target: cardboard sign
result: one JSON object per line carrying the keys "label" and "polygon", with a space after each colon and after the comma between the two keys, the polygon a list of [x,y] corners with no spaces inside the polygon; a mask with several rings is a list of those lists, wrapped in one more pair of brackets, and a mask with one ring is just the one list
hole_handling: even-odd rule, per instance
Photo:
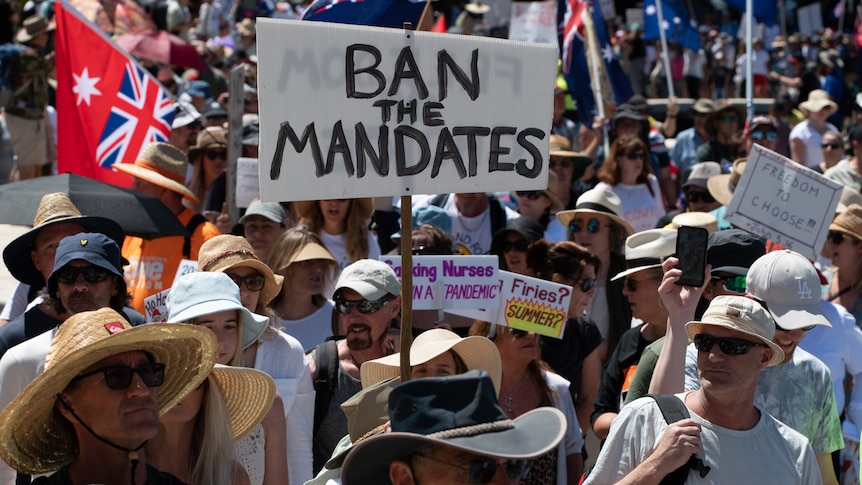
{"label": "cardboard sign", "polygon": [[463,316],[556,338],[562,338],[567,320],[567,316],[573,290],[571,286],[559,284],[535,278],[500,270],[500,301],[497,307],[480,310],[452,310],[448,312]]}
{"label": "cardboard sign", "polygon": [[166,305],[167,297],[170,291],[170,288],[152,295],[144,299],[146,322],[159,323],[163,323],[167,321],[168,313]]}
{"label": "cardboard sign", "polygon": [[237,161],[236,194],[236,203],[237,207],[245,208],[249,207],[250,203],[259,197],[260,192],[259,188],[258,159],[254,158],[240,157]]}
{"label": "cardboard sign", "polygon": [[196,272],[197,268],[197,260],[182,259],[178,267],[177,271],[174,277],[173,282],[175,282],[181,277],[187,274]]}
{"label": "cardboard sign", "polygon": [[826,240],[828,228],[840,199],[842,189],[841,185],[770,150],[758,145],[753,145],[743,174],[735,190],[724,218],[732,224],[801,254],[813,260],[817,257]]}
{"label": "cardboard sign", "polygon": [[536,190],[547,188],[549,137],[557,59],[555,44],[531,44],[487,38],[316,22],[292,21],[260,18],[257,25],[259,68],[260,142],[260,194],[263,201],[305,200],[507,190]]}
{"label": "cardboard sign", "polygon": [[552,1],[524,2],[512,2],[512,15],[509,32],[509,40],[557,44],[557,2]]}
{"label": "cardboard sign", "polygon": [[[413,258],[413,308],[419,310],[462,308],[484,308],[495,307],[499,301],[498,256],[421,256],[417,255]],[[391,266],[400,279],[402,273],[401,256],[381,256],[380,260]]]}

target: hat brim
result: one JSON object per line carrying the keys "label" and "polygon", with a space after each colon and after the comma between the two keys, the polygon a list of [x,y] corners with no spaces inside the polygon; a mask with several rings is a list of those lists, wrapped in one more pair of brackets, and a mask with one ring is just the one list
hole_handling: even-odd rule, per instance
{"label": "hat brim", "polygon": [[707,182],[707,189],[713,197],[723,205],[727,206],[730,204],[733,194],[728,186],[731,178],[731,174],[720,174],[709,178]]}
{"label": "hat brim", "polygon": [[288,265],[298,262],[313,260],[323,260],[336,263],[335,259],[329,251],[324,247],[316,243],[309,243],[304,246],[290,261]]}
{"label": "hat brim", "polygon": [[356,485],[389,483],[389,468],[392,460],[407,456],[423,445],[432,444],[441,444],[466,452],[485,456],[512,459],[531,459],[553,450],[565,434],[566,425],[565,418],[560,411],[552,407],[542,407],[523,414],[514,420],[514,428],[502,431],[483,433],[471,436],[443,439],[428,435],[400,432],[384,433],[365,440],[353,447],[344,462],[342,469],[342,480],[344,485]]}
{"label": "hat brim", "polygon": [[54,411],[56,398],[76,376],[103,359],[128,351],[143,351],[151,354],[156,362],[165,364],[165,381],[157,390],[157,402],[160,416],[170,409],[203,381],[214,365],[218,346],[217,340],[211,331],[203,327],[188,325],[144,324],[107,337],[67,355],[63,360],[48,368],[25,388],[0,414],[0,456],[11,466],[24,474],[41,474],[55,471],[73,460],[76,452],[74,436],[68,435],[68,427]]}
{"label": "hat brim", "polygon": [[380,288],[373,284],[365,281],[355,280],[337,287],[333,293],[333,295],[337,295],[342,289],[348,288],[357,292],[364,298],[368,300],[378,300],[391,293],[384,288]]}
{"label": "hat brim", "polygon": [[720,273],[722,272],[726,273],[730,273],[739,276],[746,276],[749,268],[738,266],[723,266],[719,267],[713,268],[711,270],[712,274]]}
{"label": "hat brim", "polygon": [[837,104],[833,101],[829,100],[818,100],[816,101],[806,101],[799,104],[799,109],[807,115],[811,112],[816,112],[820,111],[825,108],[829,108],[829,113],[831,114],[836,112],[838,108]]}
{"label": "hat brim", "polygon": [[194,319],[203,316],[225,311],[236,310],[240,312],[242,323],[242,349],[245,349],[255,342],[262,336],[269,324],[269,317],[253,313],[244,307],[231,300],[211,300],[190,306],[175,314],[170,315],[169,323],[177,323],[190,322]]}
{"label": "hat brim", "polygon": [[642,271],[655,268],[661,268],[663,264],[659,263],[660,264],[654,264],[631,268],[621,272],[612,277],[610,281],[615,281],[623,278],[631,274]]}
{"label": "hat brim", "polygon": [[211,372],[222,393],[229,418],[233,440],[236,441],[248,434],[254,427],[261,422],[271,407],[276,393],[276,386],[274,381],[268,374],[251,368],[216,365]]}
{"label": "hat brim", "polygon": [[12,276],[19,281],[39,289],[45,286],[46,282],[42,274],[35,266],[32,260],[30,252],[33,248],[38,234],[45,228],[62,223],[72,223],[81,225],[85,232],[94,232],[103,234],[115,241],[121,249],[126,235],[121,226],[113,220],[95,216],[75,216],[54,220],[33,228],[10,242],[3,250],[3,259]]}
{"label": "hat brim", "polygon": [[780,305],[768,303],[768,309],[779,326],[786,330],[793,330],[815,325],[832,327],[825,314],[818,300],[816,303],[802,307],[798,306],[792,306]]}
{"label": "hat brim", "polygon": [[113,165],[114,169],[143,180],[180,194],[188,200],[194,203],[199,203],[198,199],[191,190],[184,185],[154,171],[131,163],[118,163]]}
{"label": "hat brim", "polygon": [[578,208],[559,212],[556,215],[557,219],[563,226],[567,228],[572,219],[579,215],[588,214],[598,214],[607,217],[624,228],[627,236],[629,236],[635,233],[634,228],[624,219],[614,214],[610,211],[604,211],[595,209],[583,208]]}
{"label": "hat brim", "polygon": [[776,344],[773,341],[765,339],[757,333],[741,328],[734,322],[729,319],[724,319],[718,316],[712,315],[710,322],[694,321],[689,322],[684,326],[690,341],[693,340],[695,335],[701,333],[704,328],[709,326],[726,328],[747,335],[760,342],[768,346],[774,352],[767,366],[777,365],[783,361],[785,357],[783,350]]}
{"label": "hat brim", "polygon": [[21,43],[25,43],[30,41],[34,39],[35,37],[44,33],[53,32],[56,28],[56,24],[54,20],[51,20],[45,29],[36,32],[32,34],[28,33],[25,28],[21,28],[17,33],[15,38],[17,42]]}

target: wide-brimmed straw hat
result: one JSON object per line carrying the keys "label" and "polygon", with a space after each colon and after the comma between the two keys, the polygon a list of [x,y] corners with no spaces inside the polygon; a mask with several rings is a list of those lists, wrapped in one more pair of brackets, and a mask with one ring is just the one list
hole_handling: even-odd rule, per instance
{"label": "wide-brimmed straw hat", "polygon": [[196,143],[189,151],[188,158],[191,163],[195,163],[194,161],[204,152],[210,147],[217,146],[227,148],[228,144],[226,131],[223,127],[217,126],[210,126],[201,130],[197,136]]}
{"label": "wide-brimmed straw hat", "polygon": [[196,318],[224,311],[234,310],[239,312],[242,324],[242,347],[238,351],[248,347],[259,339],[267,328],[269,323],[269,317],[253,313],[241,305],[239,288],[228,275],[220,272],[196,272],[184,275],[176,280],[170,290],[166,302],[168,314],[167,321],[171,323],[189,322]]}
{"label": "wide-brimmed straw hat", "polygon": [[833,101],[825,90],[817,89],[810,92],[806,101],[799,104],[799,109],[803,111],[806,115],[812,112],[817,112],[827,108],[830,114],[835,112],[838,108],[837,104]]}
{"label": "wide-brimmed straw hat", "polygon": [[691,212],[682,212],[673,217],[671,221],[671,229],[677,229],[682,226],[695,227],[706,229],[709,234],[717,232],[718,228],[717,218],[713,215],[709,213],[693,211]]}
{"label": "wide-brimmed straw hat", "polygon": [[272,405],[276,392],[276,386],[274,380],[268,374],[252,368],[227,366],[218,364],[212,370],[210,375],[219,387],[224,398],[228,415],[233,439],[235,441],[246,435],[256,426],[260,423]]}
{"label": "wide-brimmed straw hat", "polygon": [[558,212],[555,217],[567,228],[572,219],[579,215],[592,214],[601,214],[609,218],[616,223],[623,227],[627,235],[631,235],[635,232],[633,228],[622,216],[622,203],[620,198],[615,194],[607,190],[600,188],[594,188],[582,194],[577,200],[575,209]]}
{"label": "wide-brimmed straw hat", "polygon": [[184,184],[187,172],[188,158],[181,150],[167,143],[156,142],[149,145],[141,154],[134,164],[124,163],[113,164],[114,169],[164,188],[183,195],[187,199],[195,203],[199,202],[196,196]]}
{"label": "wide-brimmed straw hat", "polygon": [[33,248],[38,234],[44,229],[53,225],[63,223],[72,223],[79,224],[88,232],[92,232],[104,234],[122,246],[124,239],[124,231],[117,223],[110,219],[93,216],[83,216],[65,193],[51,193],[43,196],[33,222],[33,228],[10,242],[3,250],[3,259],[10,272],[17,280],[37,288],[42,288],[46,283],[42,274],[36,267],[32,260],[30,252]]}
{"label": "wide-brimmed straw hat", "polygon": [[70,427],[55,411],[56,396],[63,392],[74,378],[90,367],[106,358],[129,351],[143,351],[152,356],[153,362],[165,364],[165,381],[157,389],[156,396],[159,413],[163,414],[194,389],[207,377],[215,362],[218,344],[214,334],[204,327],[187,325],[149,324],[132,327],[124,317],[110,308],[103,308],[96,311],[78,313],[68,318],[59,328],[51,343],[45,362],[44,372],[28,385],[0,415],[0,456],[15,469],[25,474],[40,474],[56,470],[73,460],[77,452],[75,435],[70,434]]}
{"label": "wide-brimmed straw hat", "polygon": [[[371,215],[373,211],[373,198],[357,198],[355,199],[350,199],[353,203],[351,208],[355,210],[360,210],[362,215],[362,219],[368,219]],[[294,202],[294,206],[299,216],[305,218],[309,218],[311,215],[315,206],[320,202],[316,200],[310,201],[298,201]]]}
{"label": "wide-brimmed straw hat", "polygon": [[[437,328],[428,330],[417,336],[410,348],[410,367],[416,366],[427,362],[450,350],[454,351],[461,359],[469,370],[482,369],[489,373],[495,387],[499,392],[502,370],[500,356],[495,344],[486,337],[472,336],[463,338],[451,331]],[[366,362],[361,366],[360,373],[363,387],[367,387],[386,379],[400,375],[400,352]]]}
{"label": "wide-brimmed straw hat", "polygon": [[552,407],[540,407],[524,414],[513,420],[509,419],[500,406],[493,383],[487,371],[475,370],[460,375],[413,380],[396,387],[389,396],[389,410],[392,432],[379,434],[355,445],[345,460],[341,475],[344,485],[389,483],[389,469],[391,460],[409,455],[424,445],[439,444],[472,454],[510,459],[531,459],[555,449],[565,433],[565,418],[560,411]]}
{"label": "wide-brimmed straw hat", "polygon": [[829,231],[837,231],[848,235],[857,240],[862,240],[862,206],[854,203],[849,206],[833,220],[829,227]]}
{"label": "wide-brimmed straw hat", "polygon": [[714,298],[699,321],[691,321],[684,325],[689,338],[693,340],[694,336],[707,330],[710,326],[727,328],[747,335],[772,349],[773,354],[767,366],[779,364],[784,360],[784,353],[780,347],[773,342],[775,327],[775,323],[768,311],[760,304],[752,299],[741,296],[721,295]]}
{"label": "wide-brimmed straw hat", "polygon": [[676,250],[677,229],[653,229],[639,232],[628,237],[625,244],[626,270],[619,273],[610,280],[615,281],[633,273],[653,268],[660,268],[665,259],[675,254]]}
{"label": "wide-brimmed straw hat", "polygon": [[264,276],[264,286],[261,290],[260,301],[264,304],[269,304],[282,290],[283,276],[274,274],[271,268],[256,256],[249,242],[241,236],[227,235],[219,235],[204,242],[199,251],[197,271],[210,272],[226,272],[235,267],[250,267]]}
{"label": "wide-brimmed straw hat", "polygon": [[50,21],[42,15],[38,14],[29,17],[23,21],[23,25],[18,31],[16,35],[16,41],[23,44],[32,40],[38,35],[55,30],[55,25],[54,21]]}
{"label": "wide-brimmed straw hat", "polygon": [[744,172],[747,161],[746,157],[735,160],[732,167],[731,173],[715,175],[709,178],[707,182],[707,186],[708,190],[713,197],[722,204],[726,206],[730,204],[734,192]]}

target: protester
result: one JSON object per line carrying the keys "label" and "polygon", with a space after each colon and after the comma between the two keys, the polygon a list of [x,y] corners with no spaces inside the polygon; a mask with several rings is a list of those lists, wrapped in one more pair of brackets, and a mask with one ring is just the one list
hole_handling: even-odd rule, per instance
{"label": "protester", "polygon": [[850,156],[838,162],[834,167],[827,169],[824,173],[825,177],[837,182],[858,192],[862,191],[862,165],[860,165],[860,155],[862,155],[862,125],[856,125],[850,128],[848,135],[848,140],[850,151]]}
{"label": "protester", "polygon": [[[192,203],[190,208],[195,212],[199,213],[203,212],[202,202],[209,201],[214,205],[221,206],[224,200],[211,200],[209,196],[214,180],[227,169],[227,131],[221,127],[207,127],[200,131],[195,145],[190,148],[188,155],[189,162],[193,167],[191,180],[188,187],[199,202],[196,204]],[[204,213],[213,224],[218,213],[214,214]]]}
{"label": "protester", "polygon": [[[21,473],[36,474],[54,473],[49,477],[37,479],[34,483],[51,484],[87,483],[181,483],[177,478],[162,472],[148,463],[144,444],[158,434],[158,418],[201,383],[213,367],[217,344],[211,332],[203,328],[184,325],[149,324],[133,328],[113,309],[105,309],[73,315],[61,326],[51,344],[44,372],[22,391],[0,416],[0,456]],[[131,407],[138,410],[133,414],[120,412]]]}
{"label": "protester", "polygon": [[858,325],[862,324],[862,206],[853,203],[830,224],[826,242],[823,251],[825,255],[831,259],[831,263],[834,268],[829,287],[824,299],[839,304],[853,315]]}
{"label": "protester", "polygon": [[441,207],[447,211],[451,217],[452,223],[452,228],[450,235],[459,250],[460,254],[473,255],[488,254],[493,236],[499,230],[505,227],[507,222],[520,216],[501,202],[494,196],[483,193],[460,193],[456,194],[439,194],[422,201],[417,201],[412,208],[417,209],[424,205],[432,205]]}
{"label": "protester", "polygon": [[696,162],[696,153],[698,148],[711,138],[710,134],[711,126],[707,123],[714,111],[714,106],[711,99],[700,98],[695,102],[690,111],[693,122],[693,126],[682,131],[675,136],[675,144],[669,155],[678,168],[682,180],[686,180],[686,174]]}
{"label": "protester", "polygon": [[558,241],[566,239],[566,229],[555,217],[556,213],[562,210],[563,206],[551,189],[557,186],[556,175],[551,170],[548,174],[548,189],[531,191],[516,191],[516,197],[518,204],[518,211],[522,218],[529,218],[538,221],[542,226],[545,239],[549,241]]}
{"label": "protester", "polygon": [[580,181],[593,179],[595,175],[595,169],[591,158],[581,153],[572,150],[572,146],[563,136],[552,134],[550,138],[550,146],[548,166],[550,171],[556,175],[555,184],[549,183],[549,190],[553,192],[565,209],[573,209],[580,193],[574,186]]}
{"label": "protester", "polygon": [[372,201],[369,197],[358,199],[346,199],[311,201],[300,201],[296,203],[296,209],[307,230],[318,235],[338,263],[340,272],[352,263],[362,259],[377,259],[380,255],[380,249],[375,235],[368,230],[369,219],[372,213]]}
{"label": "protester", "polygon": [[243,235],[252,247],[256,256],[262,261],[269,261],[274,247],[280,236],[291,224],[285,215],[285,211],[279,203],[254,200],[249,206],[245,213],[238,221],[243,227]]}
{"label": "protester", "polygon": [[713,135],[709,140],[698,148],[696,154],[696,162],[713,161],[718,162],[722,167],[724,171],[728,170],[733,160],[737,158],[733,150],[733,138],[739,133],[740,121],[744,118],[741,111],[724,99],[714,103],[715,111],[707,123]]}
{"label": "protester", "polygon": [[529,246],[542,238],[543,234],[542,227],[536,220],[525,217],[520,217],[507,223],[506,227],[496,232],[492,241],[490,254],[499,256],[499,269],[533,277],[533,271],[528,266],[527,257]]}
{"label": "protester", "polygon": [[187,102],[183,101],[179,101],[174,104],[175,114],[171,127],[168,143],[175,147],[187,156],[190,150],[196,143],[197,137],[202,127],[202,116],[194,106]]}
{"label": "protester", "polygon": [[687,179],[682,185],[682,191],[685,199],[687,211],[696,212],[709,212],[716,209],[722,204],[714,198],[710,193],[708,187],[708,180],[713,176],[721,174],[721,168],[719,164],[715,162],[700,162],[693,166]]}
{"label": "protester", "polygon": [[799,104],[800,109],[805,114],[806,118],[792,129],[789,137],[790,141],[791,158],[798,163],[809,168],[817,166],[822,160],[820,146],[825,132],[830,131],[839,132],[838,128],[826,120],[838,110],[838,105],[830,99],[829,94],[820,88],[809,93],[807,101]]}

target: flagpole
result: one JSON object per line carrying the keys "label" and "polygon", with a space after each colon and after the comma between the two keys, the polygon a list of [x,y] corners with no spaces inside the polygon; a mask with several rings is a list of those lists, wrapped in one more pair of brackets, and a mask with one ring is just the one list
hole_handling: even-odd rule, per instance
{"label": "flagpole", "polygon": [[[599,63],[603,62],[597,51],[598,39],[593,25],[593,29],[586,29],[589,36],[589,53],[591,61],[591,74],[594,97],[596,98],[597,114],[603,121],[603,149],[606,157],[609,152],[609,144],[607,123],[604,122],[606,116],[605,111]],[[593,23],[593,4],[591,1],[586,3],[588,16],[583,21]]]}
{"label": "flagpole", "polygon": [[753,22],[753,0],[746,0],[745,28],[746,34],[746,86],[746,110],[747,122],[754,118],[753,87],[753,40],[752,36]]}
{"label": "flagpole", "polygon": [[668,97],[675,97],[670,66],[669,62],[670,62],[666,36],[664,28],[664,23],[662,5],[661,0],[656,0],[657,13],[658,19],[658,28],[660,36],[661,47],[663,59],[662,62],[665,73],[668,90]]}

